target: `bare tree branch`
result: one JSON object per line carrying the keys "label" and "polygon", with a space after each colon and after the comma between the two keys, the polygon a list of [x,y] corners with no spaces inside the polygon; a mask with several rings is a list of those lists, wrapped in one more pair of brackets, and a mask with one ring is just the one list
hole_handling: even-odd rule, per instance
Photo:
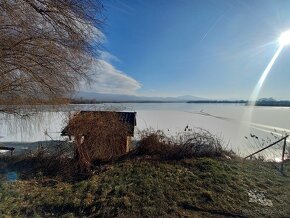
{"label": "bare tree branch", "polygon": [[49,103],[59,103],[61,98],[68,98],[73,91],[77,88],[81,80],[89,80],[89,70],[92,59],[98,55],[96,47],[100,45],[102,41],[102,34],[100,30],[102,25],[103,20],[101,16],[101,11],[103,7],[99,0],[0,0],[0,105],[13,105]]}

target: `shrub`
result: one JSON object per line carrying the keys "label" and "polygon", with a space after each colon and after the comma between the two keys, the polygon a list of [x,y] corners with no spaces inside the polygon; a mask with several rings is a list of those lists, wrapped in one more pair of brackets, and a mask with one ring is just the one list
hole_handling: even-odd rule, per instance
{"label": "shrub", "polygon": [[27,178],[31,178],[38,177],[40,175],[57,178],[61,180],[71,179],[77,175],[76,166],[75,162],[71,157],[71,145],[66,142],[60,142],[57,144],[49,144],[47,148],[43,146],[34,151],[29,152],[16,155],[11,158],[4,160],[6,164],[6,169],[13,171],[21,172],[20,177]]}
{"label": "shrub", "polygon": [[202,129],[197,129],[194,131],[180,133],[175,136],[169,137],[164,132],[160,130],[156,131],[151,130],[147,130],[141,133],[141,138],[136,148],[136,153],[140,155],[157,155],[164,159],[179,159],[195,157],[223,157],[228,156],[233,157],[234,153],[223,148],[223,141],[219,138],[207,131]]}
{"label": "shrub", "polygon": [[166,155],[167,151],[168,153],[171,148],[169,139],[162,131],[152,131],[149,130],[141,132],[141,138],[139,142],[138,143],[137,149],[137,153],[141,155]]}

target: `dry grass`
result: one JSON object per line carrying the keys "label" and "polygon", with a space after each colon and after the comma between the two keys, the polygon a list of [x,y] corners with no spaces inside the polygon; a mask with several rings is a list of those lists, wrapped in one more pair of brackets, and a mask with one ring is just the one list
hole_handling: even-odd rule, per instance
{"label": "dry grass", "polygon": [[[129,160],[121,163],[114,163],[102,167],[106,168],[96,175],[82,181],[74,182],[61,181],[43,177],[38,177],[33,179],[17,181],[13,183],[0,182],[0,217],[262,217],[289,217],[290,211],[290,178],[283,175],[269,163],[253,161],[223,160],[208,158],[194,158],[174,161]],[[254,203],[249,202],[248,190],[266,191],[266,198],[273,202],[273,207],[267,207]]]}
{"label": "dry grass", "polygon": [[231,151],[226,150],[223,146],[223,141],[218,137],[205,130],[201,129],[198,129],[194,131],[183,132],[171,137],[167,136],[163,131],[148,130],[141,132],[141,138],[136,147],[136,153],[140,155],[152,155],[157,156],[163,159],[180,159],[196,157],[227,157],[225,156],[233,157],[236,155]]}

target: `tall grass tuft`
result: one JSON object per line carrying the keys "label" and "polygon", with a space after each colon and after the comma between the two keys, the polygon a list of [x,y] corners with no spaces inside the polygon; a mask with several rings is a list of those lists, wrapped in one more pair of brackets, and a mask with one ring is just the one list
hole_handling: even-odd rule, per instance
{"label": "tall grass tuft", "polygon": [[163,159],[179,159],[197,157],[233,157],[235,156],[234,152],[227,150],[223,147],[223,143],[222,139],[212,134],[208,131],[203,129],[197,129],[193,131],[184,132],[180,133],[175,136],[167,136],[164,132],[160,130],[156,131],[152,130],[146,130],[141,133],[141,138],[136,147],[136,153],[140,155],[153,155],[158,156]]}

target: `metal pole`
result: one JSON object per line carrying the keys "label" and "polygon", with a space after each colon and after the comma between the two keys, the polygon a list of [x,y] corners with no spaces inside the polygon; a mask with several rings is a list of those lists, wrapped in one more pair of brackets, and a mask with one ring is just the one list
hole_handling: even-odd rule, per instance
{"label": "metal pole", "polygon": [[281,166],[281,171],[283,174],[284,160],[286,146],[286,139],[285,137],[284,141],[282,153]]}

